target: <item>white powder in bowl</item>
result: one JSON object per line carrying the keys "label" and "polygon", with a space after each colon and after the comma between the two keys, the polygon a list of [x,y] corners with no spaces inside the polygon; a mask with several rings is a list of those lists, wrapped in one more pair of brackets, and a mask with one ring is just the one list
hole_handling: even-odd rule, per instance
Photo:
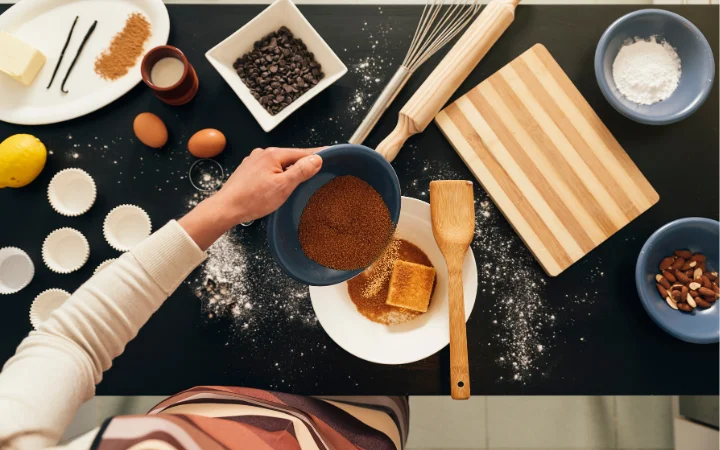
{"label": "white powder in bowl", "polygon": [[613,63],[613,77],[615,84],[622,95],[632,102],[643,105],[651,105],[669,98],[677,88],[681,74],[681,62],[674,48],[667,41],[658,41],[657,36],[652,36],[648,39],[636,38],[625,43],[621,48]]}

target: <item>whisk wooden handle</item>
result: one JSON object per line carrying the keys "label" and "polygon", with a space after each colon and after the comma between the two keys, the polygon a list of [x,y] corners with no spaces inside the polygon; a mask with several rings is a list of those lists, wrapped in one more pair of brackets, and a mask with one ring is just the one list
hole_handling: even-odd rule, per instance
{"label": "whisk wooden handle", "polygon": [[410,136],[422,132],[429,124],[474,68],[514,20],[514,11],[520,0],[491,0],[484,9],[416,92],[400,111],[398,125],[375,149],[391,162],[397,155],[403,144]]}

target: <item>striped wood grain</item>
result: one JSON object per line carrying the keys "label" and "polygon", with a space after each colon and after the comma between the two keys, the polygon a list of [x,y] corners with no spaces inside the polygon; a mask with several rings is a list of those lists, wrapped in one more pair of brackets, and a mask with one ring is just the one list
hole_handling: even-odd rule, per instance
{"label": "striped wood grain", "polygon": [[658,201],[658,195],[544,46],[537,44],[438,114],[435,119],[440,128],[549,275],[557,275]]}

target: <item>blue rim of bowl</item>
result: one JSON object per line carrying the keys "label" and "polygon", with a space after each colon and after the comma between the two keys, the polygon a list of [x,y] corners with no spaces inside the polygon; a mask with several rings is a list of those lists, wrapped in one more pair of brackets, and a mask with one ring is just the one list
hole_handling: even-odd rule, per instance
{"label": "blue rim of bowl", "polygon": [[[402,197],[399,179],[396,172],[389,162],[377,151],[363,145],[345,143],[331,146],[315,153],[322,157],[327,153],[335,153],[349,147],[368,150],[369,156],[390,166],[393,179],[393,184],[397,190],[401,205]],[[326,286],[338,284],[353,278],[363,272],[365,268],[350,271],[346,271],[349,276],[340,281],[333,280],[328,282],[317,283],[313,280],[304,279],[297,276],[283,263],[278,253],[275,245],[269,245],[271,254],[274,260],[286,275],[298,282],[308,285],[317,286]],[[269,231],[275,227],[274,223],[276,220],[277,215],[274,211],[267,218],[266,226],[268,231],[267,236],[269,241],[274,238]],[[395,215],[392,211],[391,218],[396,227],[399,221],[400,213],[402,208],[400,207]]]}
{"label": "blue rim of bowl", "polygon": [[[689,20],[675,13],[666,10],[649,8],[651,9],[643,9],[629,13],[617,19],[603,33],[597,44],[594,59],[594,69],[597,83],[603,95],[613,108],[625,117],[640,123],[650,125],[665,125],[677,122],[686,118],[695,113],[706,101],[712,89],[712,82],[705,86],[701,92],[700,100],[690,109],[657,119],[651,119],[644,116],[638,116],[624,106],[610,90],[607,81],[603,83],[599,74],[603,72],[603,58],[604,52],[599,51],[606,46],[606,42],[617,27],[623,22],[636,16],[650,14],[657,14],[669,16],[681,22],[701,37],[702,44],[708,54],[713,55],[710,45],[702,32]],[[713,59],[711,78],[714,82],[715,75],[715,63]]]}
{"label": "blue rim of bowl", "polygon": [[[649,307],[648,302],[651,300],[645,298],[640,287],[641,281],[645,275],[644,267],[640,263],[641,258],[646,252],[651,242],[660,235],[671,229],[682,226],[688,223],[706,223],[720,227],[720,222],[708,218],[692,217],[675,220],[664,225],[657,230],[647,239],[640,252],[636,261],[635,276],[636,291],[643,307],[654,322],[667,333],[676,338],[690,343],[701,344],[710,344],[717,343],[720,339],[720,333],[710,338],[697,338],[683,333],[679,333],[675,330],[669,327],[658,317],[653,309]],[[716,304],[715,307],[720,307]]]}

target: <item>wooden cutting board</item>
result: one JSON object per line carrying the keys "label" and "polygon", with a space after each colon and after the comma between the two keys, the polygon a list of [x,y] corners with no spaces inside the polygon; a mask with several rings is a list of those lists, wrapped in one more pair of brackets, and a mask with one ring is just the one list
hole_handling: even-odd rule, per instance
{"label": "wooden cutting board", "polygon": [[442,131],[549,275],[556,276],[658,201],[659,196],[544,46],[537,44],[439,113],[435,119]]}

